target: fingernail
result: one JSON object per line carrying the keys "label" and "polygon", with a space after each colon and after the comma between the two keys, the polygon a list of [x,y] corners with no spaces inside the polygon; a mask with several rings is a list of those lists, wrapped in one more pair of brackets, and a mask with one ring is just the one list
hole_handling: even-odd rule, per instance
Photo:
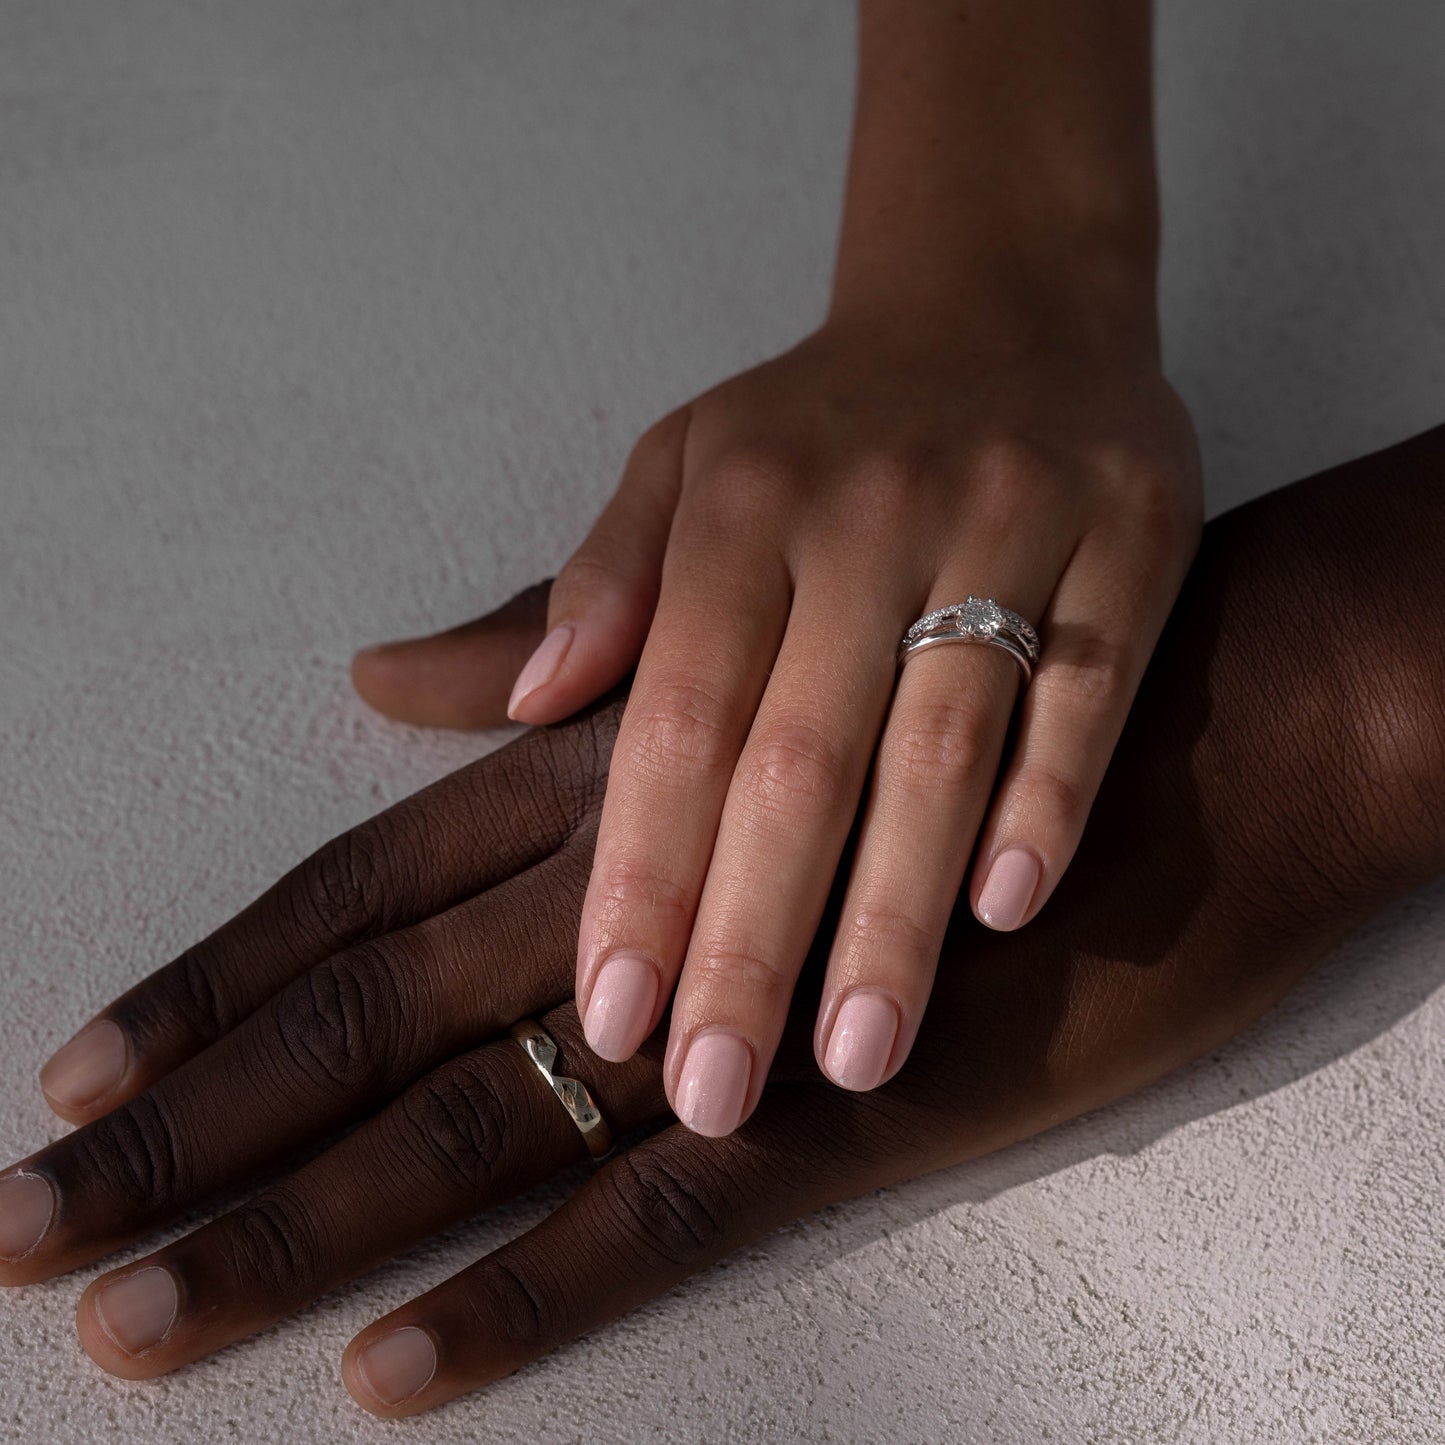
{"label": "fingernail", "polygon": [[572,624],[561,624],[550,632],[537,648],[523,668],[516,681],[508,703],[508,716],[513,717],[517,706],[529,695],[552,681],[561,666],[574,635]]}
{"label": "fingernail", "polygon": [[125,1036],[119,1026],[110,1020],[104,1019],[91,1023],[56,1052],[41,1069],[39,1077],[42,1090],[51,1100],[71,1108],[83,1108],[109,1093],[119,1082],[125,1070],[127,1053]]}
{"label": "fingernail", "polygon": [[395,1405],[417,1393],[427,1385],[435,1373],[437,1362],[436,1349],[430,1336],[419,1327],[407,1326],[396,1330],[365,1347],[357,1359],[357,1367],[367,1387],[378,1400],[387,1405]]}
{"label": "fingernail", "polygon": [[95,1313],[105,1332],[120,1349],[129,1354],[136,1354],[152,1346],[166,1334],[177,1315],[179,1299],[175,1279],[167,1268],[156,1266],[149,1266],[114,1280],[101,1289],[95,1300]]}
{"label": "fingernail", "polygon": [[883,1080],[901,1022],[900,1009],[886,994],[860,987],[847,995],[837,1011],[825,1055],[825,1071],[839,1086],[852,1090],[866,1091],[874,1088]]}
{"label": "fingernail", "polygon": [[585,1039],[599,1058],[621,1063],[631,1057],[647,1036],[660,985],[658,969],[639,952],[617,952],[607,958],[597,975],[583,1021]]}
{"label": "fingernail", "polygon": [[1032,851],[1021,847],[1011,847],[999,854],[989,871],[979,898],[978,911],[981,920],[991,928],[1007,931],[1019,927],[1037,888],[1042,872],[1040,863]]}
{"label": "fingernail", "polygon": [[742,1036],[732,1030],[719,1028],[701,1032],[693,1039],[686,1056],[678,1088],[677,1113],[682,1122],[697,1133],[710,1137],[721,1137],[730,1133],[740,1122],[750,1083],[753,1059],[752,1050]]}
{"label": "fingernail", "polygon": [[38,1175],[20,1173],[0,1179],[0,1257],[11,1260],[19,1259],[37,1247],[48,1231],[55,1212],[56,1196],[48,1180]]}

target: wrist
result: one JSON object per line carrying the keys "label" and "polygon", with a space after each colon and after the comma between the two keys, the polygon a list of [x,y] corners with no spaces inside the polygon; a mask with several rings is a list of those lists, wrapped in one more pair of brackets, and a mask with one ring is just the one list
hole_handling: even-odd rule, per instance
{"label": "wrist", "polygon": [[1152,120],[1149,0],[1124,0],[1108,6],[1059,6],[1051,0],[979,0],[978,4],[900,6],[888,0],[861,0],[857,97],[830,318],[861,317],[878,327],[897,317],[905,326],[965,326],[971,345],[1011,344],[1018,333],[1073,331],[1087,346],[1114,337],[1157,351],[1156,289],[1158,210]]}
{"label": "wrist", "polygon": [[1057,227],[1018,245],[962,246],[947,258],[899,240],[888,253],[860,245],[840,255],[823,327],[835,332],[850,331],[882,343],[905,342],[912,346],[961,346],[983,364],[996,365],[1010,357],[1054,351],[1159,369],[1160,357],[1156,262],[1153,244]]}

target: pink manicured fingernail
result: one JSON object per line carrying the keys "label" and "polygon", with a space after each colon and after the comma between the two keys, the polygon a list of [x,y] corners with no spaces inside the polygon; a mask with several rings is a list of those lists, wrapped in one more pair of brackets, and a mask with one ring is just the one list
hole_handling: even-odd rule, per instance
{"label": "pink manicured fingernail", "polygon": [[21,1257],[36,1247],[47,1233],[55,1211],[56,1197],[49,1181],[38,1175],[21,1173],[0,1179],[0,1257],[13,1260]]}
{"label": "pink manicured fingernail", "polygon": [[179,1298],[175,1280],[169,1270],[158,1266],[150,1266],[121,1277],[104,1286],[96,1297],[94,1309],[98,1319],[107,1334],[118,1347],[130,1355],[138,1353],[157,1343],[171,1326],[178,1310]]}
{"label": "pink manicured fingernail", "polygon": [[682,1122],[697,1133],[710,1137],[723,1137],[737,1127],[745,1105],[751,1077],[753,1058],[752,1049],[741,1036],[732,1030],[719,1028],[705,1031],[695,1036],[687,1052],[678,1087],[677,1114]]}
{"label": "pink manicured fingernail", "polygon": [[584,1034],[589,1045],[600,1058],[621,1063],[631,1057],[647,1036],[660,985],[658,969],[642,955],[634,952],[617,952],[604,961],[595,981],[584,1019]]}
{"label": "pink manicured fingernail", "polygon": [[507,715],[515,720],[515,709],[529,695],[552,681],[561,666],[574,635],[572,624],[561,624],[550,632],[539,645],[523,668],[516,681],[508,703]]}
{"label": "pink manicured fingernail", "polygon": [[979,897],[978,912],[980,919],[991,928],[1007,931],[1018,927],[1024,918],[1041,878],[1042,870],[1036,855],[1026,848],[1012,847],[999,854],[989,871]]}
{"label": "pink manicured fingernail", "polygon": [[39,1078],[42,1089],[49,1098],[69,1108],[83,1108],[107,1094],[118,1084],[125,1071],[127,1056],[125,1036],[119,1026],[112,1021],[103,1019],[90,1024],[57,1051],[41,1069]]}
{"label": "pink manicured fingernail", "polygon": [[875,1088],[883,1079],[900,1026],[900,1010],[888,996],[873,990],[860,988],[849,993],[837,1011],[825,1055],[825,1070],[836,1083],[847,1089],[863,1091]]}
{"label": "pink manicured fingernail", "polygon": [[357,1358],[357,1367],[367,1387],[378,1400],[387,1405],[394,1405],[416,1394],[429,1383],[436,1371],[437,1353],[430,1335],[419,1327],[408,1326],[397,1329],[366,1346]]}

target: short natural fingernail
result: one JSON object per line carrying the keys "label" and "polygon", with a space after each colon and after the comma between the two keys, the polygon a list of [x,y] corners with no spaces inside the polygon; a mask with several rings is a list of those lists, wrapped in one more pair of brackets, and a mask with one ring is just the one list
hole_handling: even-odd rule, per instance
{"label": "short natural fingernail", "polygon": [[416,1394],[428,1384],[437,1369],[437,1353],[430,1335],[418,1327],[406,1326],[387,1334],[364,1348],[357,1359],[357,1368],[366,1386],[377,1399],[387,1405],[395,1405]]}
{"label": "short natural fingernail", "polygon": [[516,707],[532,693],[552,681],[560,668],[574,636],[572,624],[561,624],[550,632],[539,645],[519,674],[510,697],[507,710],[509,717],[514,717]]}
{"label": "short natural fingernail", "polygon": [[981,920],[991,928],[1007,931],[1016,928],[1021,924],[1040,881],[1042,870],[1036,855],[1027,848],[1011,847],[999,854],[989,871],[979,897],[978,912]]}
{"label": "short natural fingernail", "polygon": [[120,1277],[103,1286],[95,1300],[95,1313],[105,1332],[120,1349],[129,1354],[139,1353],[157,1343],[171,1327],[178,1310],[179,1298],[175,1280],[168,1269],[158,1266],[150,1266]]}
{"label": "short natural fingernail", "polygon": [[685,1125],[699,1134],[711,1137],[722,1137],[732,1132],[741,1120],[750,1084],[753,1060],[752,1050],[742,1036],[732,1030],[719,1028],[704,1031],[695,1036],[687,1052],[680,1078],[677,1097],[677,1115]]}
{"label": "short natural fingernail", "polygon": [[825,1070],[833,1081],[846,1089],[864,1091],[877,1087],[884,1077],[902,1019],[897,1005],[886,995],[874,990],[860,988],[848,993],[837,1011],[825,1054]]}
{"label": "short natural fingernail", "polygon": [[20,1258],[36,1247],[48,1232],[55,1211],[56,1195],[48,1180],[39,1175],[20,1173],[0,1179],[0,1257],[12,1260]]}
{"label": "short natural fingernail", "polygon": [[647,1036],[660,986],[658,969],[639,952],[617,952],[607,958],[597,975],[584,1018],[584,1034],[589,1045],[600,1058],[620,1063],[631,1057]]}
{"label": "short natural fingernail", "polygon": [[119,1026],[111,1020],[103,1019],[91,1023],[56,1052],[41,1069],[39,1079],[43,1092],[54,1101],[70,1108],[83,1108],[106,1095],[120,1082],[126,1067],[127,1052],[125,1036]]}

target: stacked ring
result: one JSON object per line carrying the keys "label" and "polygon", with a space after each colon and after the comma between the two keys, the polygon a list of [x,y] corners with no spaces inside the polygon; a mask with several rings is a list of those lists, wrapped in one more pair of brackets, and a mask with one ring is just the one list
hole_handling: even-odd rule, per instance
{"label": "stacked ring", "polygon": [[983,643],[996,646],[1009,653],[1019,666],[1025,683],[1029,682],[1040,654],[1040,643],[1035,629],[1021,616],[993,600],[970,595],[964,602],[936,609],[920,618],[908,628],[899,646],[898,663],[900,667],[915,653],[945,642]]}

